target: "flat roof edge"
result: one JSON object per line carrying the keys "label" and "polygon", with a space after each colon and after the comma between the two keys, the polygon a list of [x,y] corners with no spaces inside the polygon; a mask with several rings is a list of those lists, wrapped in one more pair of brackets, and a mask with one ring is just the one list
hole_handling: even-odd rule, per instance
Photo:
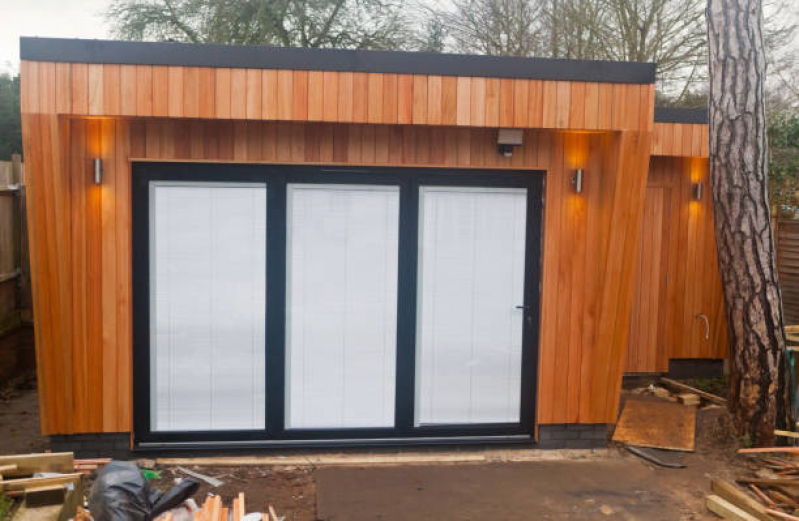
{"label": "flat roof edge", "polygon": [[672,123],[695,124],[708,124],[708,108],[686,108],[664,107],[655,107],[654,121],[658,123]]}
{"label": "flat roof edge", "polygon": [[380,51],[203,44],[20,37],[20,60],[95,64],[150,65],[229,68],[313,70],[348,72],[364,72],[525,79],[614,83],[651,84],[655,82],[656,64],[650,63],[533,58],[502,56],[446,54],[397,51]]}

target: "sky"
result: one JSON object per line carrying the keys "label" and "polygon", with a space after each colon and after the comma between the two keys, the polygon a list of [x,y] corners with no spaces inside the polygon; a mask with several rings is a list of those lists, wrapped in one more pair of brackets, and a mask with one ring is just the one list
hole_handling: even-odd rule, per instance
{"label": "sky", "polygon": [[109,34],[101,13],[108,4],[108,0],[0,0],[0,72],[17,71],[19,64],[19,36],[35,36],[89,38],[108,38]]}

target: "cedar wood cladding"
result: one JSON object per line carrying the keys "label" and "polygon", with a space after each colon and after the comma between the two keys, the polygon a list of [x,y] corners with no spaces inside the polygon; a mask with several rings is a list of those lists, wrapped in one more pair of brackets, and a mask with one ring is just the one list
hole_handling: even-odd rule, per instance
{"label": "cedar wood cladding", "polygon": [[[29,212],[42,426],[44,433],[127,432],[131,427],[130,160],[156,160],[338,164],[547,170],[542,286],[542,311],[537,414],[539,423],[604,423],[615,421],[628,336],[634,273],[628,266],[638,257],[640,226],[654,123],[654,85],[650,83],[615,83],[505,77],[479,77],[338,70],[257,69],[114,63],[56,62],[57,54],[42,56],[27,52],[23,41],[22,82],[23,141],[31,178]],[[524,143],[510,159],[497,155],[496,127],[526,128]],[[586,168],[585,192],[575,195],[569,182],[574,168]],[[91,158],[102,157],[105,175],[101,186],[92,185]],[[155,44],[132,43],[142,49]]]}

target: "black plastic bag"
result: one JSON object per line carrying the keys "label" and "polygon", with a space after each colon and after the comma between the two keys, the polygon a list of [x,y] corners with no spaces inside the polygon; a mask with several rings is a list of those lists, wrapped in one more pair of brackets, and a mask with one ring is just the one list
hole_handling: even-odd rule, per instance
{"label": "black plastic bag", "polygon": [[199,487],[199,482],[190,478],[185,479],[178,485],[165,494],[156,489],[151,489],[137,465],[131,462],[112,461],[102,469],[92,487],[88,500],[88,507],[95,521],[149,521],[161,513],[180,504],[196,492]]}

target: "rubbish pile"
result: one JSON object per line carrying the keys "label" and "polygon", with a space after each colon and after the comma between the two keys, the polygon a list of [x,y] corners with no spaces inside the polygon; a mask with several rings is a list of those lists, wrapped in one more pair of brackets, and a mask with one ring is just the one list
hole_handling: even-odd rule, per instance
{"label": "rubbish pile", "polygon": [[[47,453],[39,454],[0,456],[0,519],[16,520],[61,521],[72,519],[79,521],[281,521],[270,504],[268,513],[247,513],[243,493],[239,493],[228,508],[224,506],[221,496],[208,494],[201,508],[192,497],[200,487],[199,479],[209,482],[212,478],[183,469],[184,473],[197,476],[178,479],[171,489],[165,492],[150,486],[148,479],[154,475],[154,471],[140,468],[136,463],[105,459],[75,460],[72,453]],[[97,472],[88,497],[84,496],[84,477]]]}
{"label": "rubbish pile", "polygon": [[799,453],[799,447],[774,447],[772,448],[742,449],[738,453],[753,455],[753,469],[751,475],[738,478],[735,482],[724,480],[713,480],[711,484],[712,494],[707,496],[706,503],[708,509],[723,519],[739,521],[759,520],[764,521],[799,521],[799,460],[794,459]]}
{"label": "rubbish pile", "polygon": [[0,518],[11,519],[64,520],[74,517],[83,500],[83,489],[82,474],[75,471],[75,466],[82,464],[79,460],[73,460],[73,453],[45,453],[35,454],[0,456]]}

